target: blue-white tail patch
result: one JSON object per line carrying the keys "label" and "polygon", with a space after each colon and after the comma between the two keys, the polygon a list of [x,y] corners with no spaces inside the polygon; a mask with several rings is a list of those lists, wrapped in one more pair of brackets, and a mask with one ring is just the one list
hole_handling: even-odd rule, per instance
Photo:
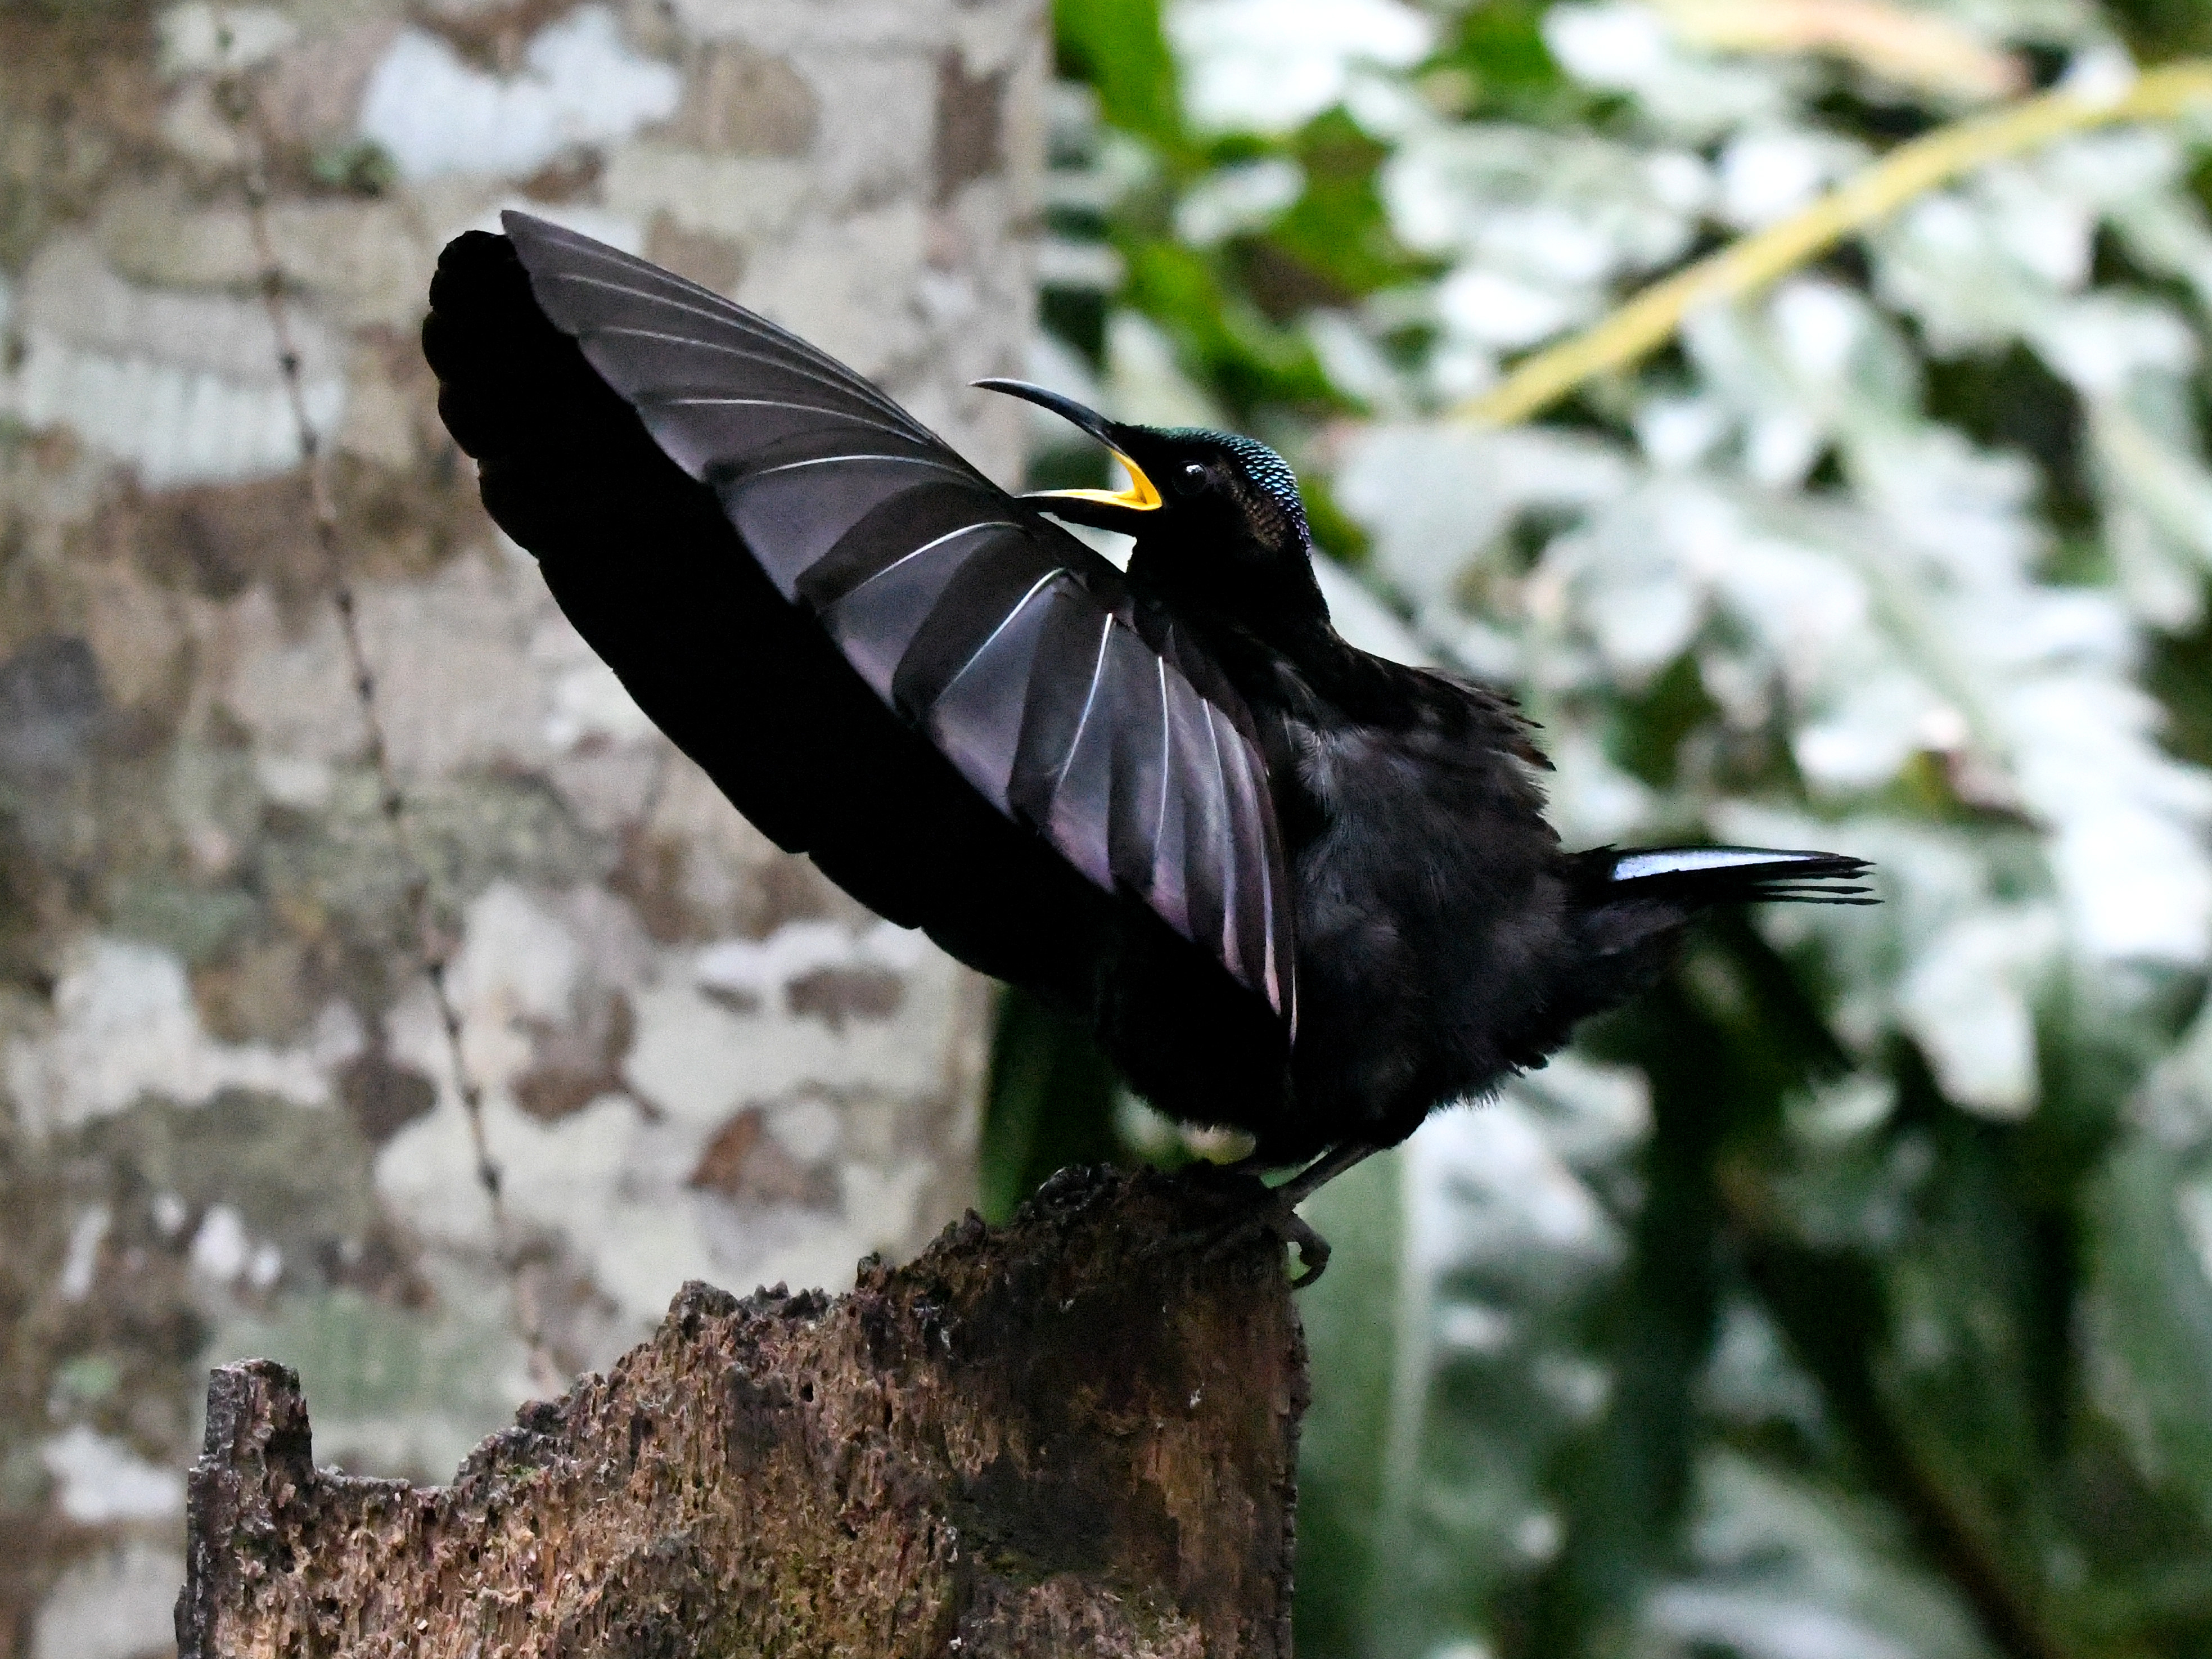
{"label": "blue-white tail patch", "polygon": [[1652,876],[1712,872],[1762,866],[1785,866],[1802,863],[1834,864],[1838,855],[1817,852],[1722,847],[1652,848],[1622,855],[1612,869],[1613,881],[1629,881]]}
{"label": "blue-white tail patch", "polygon": [[1697,909],[1715,905],[1781,902],[1838,903],[1875,903],[1857,878],[1868,873],[1870,866],[1856,857],[1819,851],[1723,847],[1687,847],[1638,849],[1623,854],[1593,854],[1592,859],[1610,858],[1610,867],[1601,866],[1613,897],[1663,899]]}

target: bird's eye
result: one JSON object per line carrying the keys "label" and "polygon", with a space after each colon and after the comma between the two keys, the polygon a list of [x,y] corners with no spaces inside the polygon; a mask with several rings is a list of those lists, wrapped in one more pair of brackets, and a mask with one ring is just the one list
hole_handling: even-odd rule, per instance
{"label": "bird's eye", "polygon": [[1206,488],[1208,481],[1207,471],[1202,465],[1194,462],[1183,465],[1176,474],[1176,486],[1179,493],[1186,495],[1194,494]]}

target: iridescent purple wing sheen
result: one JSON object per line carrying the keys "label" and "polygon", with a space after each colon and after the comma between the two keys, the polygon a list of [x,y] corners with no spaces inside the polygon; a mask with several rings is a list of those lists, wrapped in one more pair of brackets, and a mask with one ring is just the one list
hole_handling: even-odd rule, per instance
{"label": "iridescent purple wing sheen", "polygon": [[1294,1024],[1291,911],[1279,836],[1251,718],[1218,667],[1137,601],[1115,568],[1031,507],[1001,491],[860,375],[744,308],[642,261],[550,223],[511,212],[504,219],[541,309],[638,414],[661,451],[715,494],[747,549],[785,598],[817,618],[854,671],[1001,812],[1033,828],[1100,888],[1133,893]]}

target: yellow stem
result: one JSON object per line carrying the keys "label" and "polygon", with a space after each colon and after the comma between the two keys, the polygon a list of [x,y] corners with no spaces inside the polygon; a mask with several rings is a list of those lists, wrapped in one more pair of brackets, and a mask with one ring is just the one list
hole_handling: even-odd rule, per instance
{"label": "yellow stem", "polygon": [[1961,120],[1906,144],[1796,215],[1741,240],[1650,286],[1586,331],[1525,360],[1500,385],[1454,409],[1455,416],[1492,428],[1512,424],[1536,414],[1595,374],[1629,368],[1663,344],[1693,310],[1753,294],[1849,235],[1883,219],[1911,200],[1981,166],[2078,131],[2130,120],[2172,118],[2192,103],[2212,100],[2212,59],[2193,59],[2144,73],[2118,96],[2095,97],[2063,89],[2045,93],[1996,112]]}

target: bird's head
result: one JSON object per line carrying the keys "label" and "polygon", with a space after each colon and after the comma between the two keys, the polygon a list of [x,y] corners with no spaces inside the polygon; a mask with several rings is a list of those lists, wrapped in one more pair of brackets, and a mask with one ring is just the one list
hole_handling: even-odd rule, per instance
{"label": "bird's head", "polygon": [[1311,569],[1312,541],[1294,475],[1273,449],[1243,436],[1198,428],[1158,428],[1109,421],[1072,399],[1019,380],[991,379],[975,384],[1024,399],[1057,413],[1106,447],[1125,466],[1130,481],[1121,491],[1080,489],[1033,492],[1021,498],[1064,520],[1135,537],[1130,573],[1164,596],[1212,607],[1256,623],[1276,613],[1289,620],[1327,622],[1328,612]]}

